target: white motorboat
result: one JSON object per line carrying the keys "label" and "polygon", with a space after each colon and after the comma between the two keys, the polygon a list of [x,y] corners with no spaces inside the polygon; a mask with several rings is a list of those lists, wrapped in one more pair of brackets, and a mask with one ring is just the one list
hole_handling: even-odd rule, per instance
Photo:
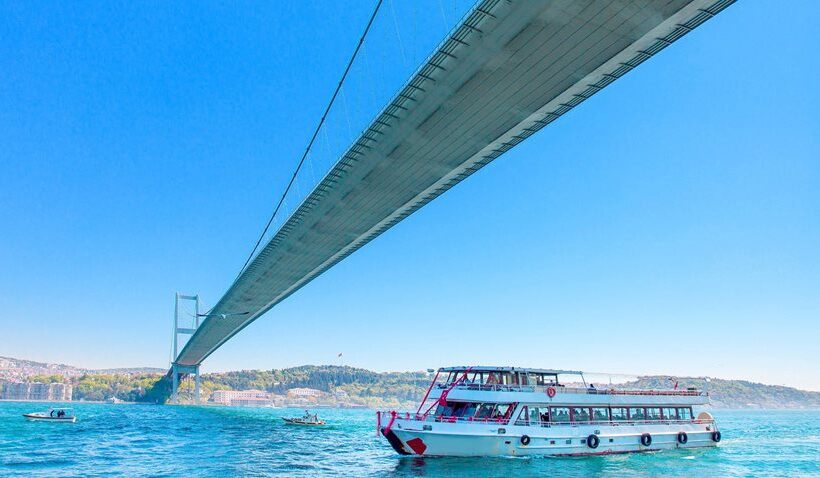
{"label": "white motorboat", "polygon": [[288,424],[297,425],[314,426],[318,426],[325,425],[326,422],[318,417],[318,414],[311,414],[306,410],[304,415],[301,417],[283,417],[283,420]]}
{"label": "white motorboat", "polygon": [[49,411],[28,413],[23,415],[28,421],[43,421],[63,423],[72,423],[76,422],[76,417],[73,412],[73,409],[69,408],[51,408]]}
{"label": "white motorboat", "polygon": [[[451,367],[439,369],[417,411],[413,412],[377,412],[377,428],[399,454],[441,456],[521,456],[536,455],[567,456],[599,455],[687,448],[715,447],[722,437],[711,414],[696,409],[709,403],[708,393],[694,389],[678,390],[627,390],[586,386],[582,372],[508,367]],[[583,385],[565,385],[558,381],[561,375],[575,375]]]}

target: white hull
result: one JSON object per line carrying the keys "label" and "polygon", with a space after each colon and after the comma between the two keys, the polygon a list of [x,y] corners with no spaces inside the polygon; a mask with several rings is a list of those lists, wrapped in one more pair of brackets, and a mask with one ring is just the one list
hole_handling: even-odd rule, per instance
{"label": "white hull", "polygon": [[25,415],[23,416],[29,421],[41,421],[45,422],[66,423],[73,423],[76,421],[76,417],[57,418]]}
{"label": "white hull", "polygon": [[[393,434],[401,443],[401,448],[397,448],[393,439],[390,443],[401,453],[431,456],[578,456],[597,455],[690,448],[714,447],[718,444],[712,438],[712,430],[701,424],[608,425],[564,426],[546,427],[530,426],[466,425],[462,424],[426,423],[432,430],[421,430],[423,422],[398,419],[388,432]],[[587,443],[588,436],[594,434],[600,441],[594,449]],[[652,440],[649,446],[641,445],[641,435],[649,433]],[[687,439],[685,445],[678,441],[678,432],[685,432]],[[521,438],[526,435],[530,439],[525,445]],[[503,430],[503,434],[499,434],[499,429]]]}

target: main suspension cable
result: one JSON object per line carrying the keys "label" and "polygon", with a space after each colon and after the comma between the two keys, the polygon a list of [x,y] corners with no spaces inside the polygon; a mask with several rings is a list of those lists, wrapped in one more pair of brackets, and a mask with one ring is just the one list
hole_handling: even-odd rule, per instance
{"label": "main suspension cable", "polygon": [[284,202],[289,191],[294,183],[299,172],[307,157],[330,111],[355,60],[372,25],[381,6],[383,0],[377,0],[375,7],[352,55],[318,124],[292,176],[267,223],[253,249],[246,260],[234,281],[236,282],[247,267],[256,252]]}

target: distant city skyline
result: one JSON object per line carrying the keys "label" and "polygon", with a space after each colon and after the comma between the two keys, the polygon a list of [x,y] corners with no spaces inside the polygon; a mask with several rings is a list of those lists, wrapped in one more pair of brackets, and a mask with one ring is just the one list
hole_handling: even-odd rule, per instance
{"label": "distant city skyline", "polygon": [[[659,374],[720,377],[820,390],[815,354],[820,328],[820,161],[820,95],[804,84],[820,72],[820,45],[813,34],[820,5],[806,0],[785,3],[739,2],[316,279],[232,339],[204,362],[203,372],[340,363],[380,371],[410,371],[459,364],[492,364],[560,368],[639,375]],[[277,200],[357,38],[371,4],[322,2],[309,5],[22,5],[0,4],[0,145],[0,224],[0,356],[92,368],[168,366],[174,292],[199,293],[212,306],[236,275]],[[379,79],[383,91],[393,91],[470,2],[460,1],[430,33],[409,21],[394,55],[365,57],[372,63],[398,61],[405,69]],[[393,30],[388,16],[374,38]],[[365,118],[379,103],[359,107]]]}

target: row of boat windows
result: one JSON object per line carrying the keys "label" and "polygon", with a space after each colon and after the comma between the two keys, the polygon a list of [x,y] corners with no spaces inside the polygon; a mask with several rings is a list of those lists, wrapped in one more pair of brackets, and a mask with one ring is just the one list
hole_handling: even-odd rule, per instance
{"label": "row of boat windows", "polygon": [[544,407],[524,406],[517,419],[533,422],[578,422],[601,421],[632,421],[655,420],[692,420],[692,412],[690,407]]}
{"label": "row of boat windows", "polygon": [[[655,420],[691,420],[693,416],[691,407],[565,407],[531,406],[524,405],[518,417],[518,421],[541,422],[578,422],[601,421],[632,421]],[[509,419],[517,404],[510,403],[449,402],[445,405],[438,405],[435,415],[440,416],[463,418],[486,419]]]}
{"label": "row of boat windows", "polygon": [[555,386],[559,386],[557,374],[539,373],[512,372],[506,371],[502,372],[484,371],[477,372],[461,371],[451,371],[443,383],[445,384],[451,384],[458,381],[462,385],[506,385],[510,386],[523,385]]}
{"label": "row of boat windows", "polygon": [[515,405],[511,403],[485,403],[463,402],[448,402],[446,406],[438,405],[435,415],[442,416],[464,418],[487,419],[509,418],[512,413]]}

